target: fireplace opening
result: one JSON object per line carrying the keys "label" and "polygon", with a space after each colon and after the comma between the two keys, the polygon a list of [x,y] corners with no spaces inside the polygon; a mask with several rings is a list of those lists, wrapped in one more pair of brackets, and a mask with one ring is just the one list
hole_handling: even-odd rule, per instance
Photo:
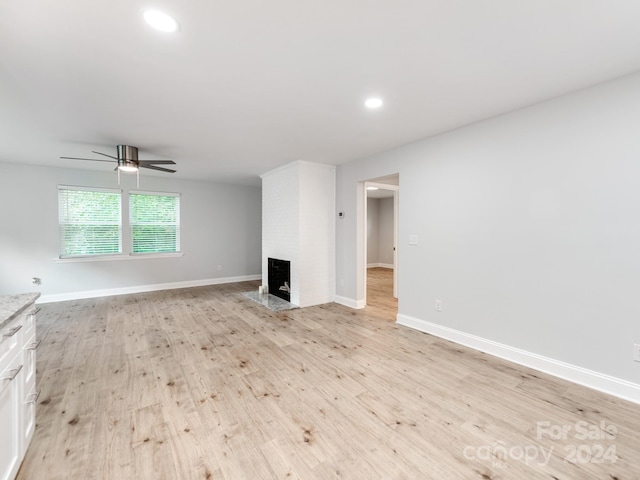
{"label": "fireplace opening", "polygon": [[277,296],[287,301],[290,301],[291,284],[290,277],[290,261],[271,258],[268,258],[268,289],[270,294]]}

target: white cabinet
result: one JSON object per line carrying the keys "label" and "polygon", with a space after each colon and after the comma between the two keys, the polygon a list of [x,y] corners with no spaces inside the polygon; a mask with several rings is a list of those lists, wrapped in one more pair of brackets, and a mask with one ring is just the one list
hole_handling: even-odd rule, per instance
{"label": "white cabinet", "polygon": [[35,318],[37,311],[32,305],[38,294],[7,297],[12,301],[19,297],[19,305],[14,308],[21,313],[15,315],[6,312],[7,302],[4,297],[0,296],[0,311],[5,317],[0,319],[0,480],[11,480],[15,478],[35,430],[35,404],[38,394],[36,390],[36,349]]}
{"label": "white cabinet", "polygon": [[36,390],[36,350],[39,344],[36,340],[34,328],[32,336],[25,342],[23,351],[24,369],[24,389],[22,393],[22,441],[24,448],[24,454],[32,438],[35,430],[35,419],[36,403],[40,392]]}
{"label": "white cabinet", "polygon": [[[12,355],[6,355],[0,367],[0,376],[1,380],[0,395],[0,480],[9,480],[14,478],[21,462],[22,445],[22,422],[20,413],[21,407],[22,393],[24,382],[24,368],[22,351],[11,348]],[[5,336],[11,331],[4,331]],[[5,337],[4,341],[12,341]],[[17,333],[14,337],[18,337]]]}

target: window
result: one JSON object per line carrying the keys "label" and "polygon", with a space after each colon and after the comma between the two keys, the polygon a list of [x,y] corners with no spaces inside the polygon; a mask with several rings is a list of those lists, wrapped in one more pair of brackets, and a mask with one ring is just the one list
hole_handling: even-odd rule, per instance
{"label": "window", "polygon": [[180,248],[179,236],[180,224],[180,197],[176,194],[141,192],[131,192],[129,196],[129,222],[132,244],[132,254],[148,253],[179,252]]}
{"label": "window", "polygon": [[79,257],[103,257],[109,255],[125,258],[123,250],[132,255],[180,253],[180,195],[173,193],[162,193],[133,191],[123,197],[121,190],[84,187],[58,186],[59,204],[60,258]]}
{"label": "window", "polygon": [[73,187],[59,187],[60,257],[117,254],[122,253],[121,202],[121,194],[119,190],[77,188]]}

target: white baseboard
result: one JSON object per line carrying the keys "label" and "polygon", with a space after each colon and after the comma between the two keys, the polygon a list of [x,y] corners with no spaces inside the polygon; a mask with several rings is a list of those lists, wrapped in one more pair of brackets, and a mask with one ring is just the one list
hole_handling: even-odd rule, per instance
{"label": "white baseboard", "polygon": [[369,263],[371,264],[367,264],[367,268],[385,268],[392,269],[394,268],[393,264],[379,263]]}
{"label": "white baseboard", "polygon": [[306,298],[304,302],[300,302],[297,306],[300,308],[305,308],[313,306],[325,304],[334,302],[335,295],[326,295],[324,296],[318,296],[310,298]]}
{"label": "white baseboard", "polygon": [[44,295],[39,298],[37,302],[38,304],[100,297],[127,294],[164,290],[185,288],[239,282],[257,280],[263,279],[261,274],[255,275],[251,275],[231,277],[198,280],[147,285],[108,289],[92,290],[59,294]]}
{"label": "white baseboard", "polygon": [[436,324],[398,313],[397,318],[398,324],[440,337],[521,365],[594,389],[635,403],[640,404],[640,385],[621,379],[533,353]]}
{"label": "white baseboard", "polygon": [[336,295],[334,301],[336,303],[355,309],[360,309],[365,307],[366,303],[363,299],[359,301],[349,298]]}

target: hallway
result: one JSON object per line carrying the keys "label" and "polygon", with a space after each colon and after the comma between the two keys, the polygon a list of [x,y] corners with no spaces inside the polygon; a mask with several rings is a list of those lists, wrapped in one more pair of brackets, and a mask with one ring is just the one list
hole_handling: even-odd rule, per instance
{"label": "hallway", "polygon": [[395,322],[398,309],[398,303],[397,299],[393,297],[393,269],[378,267],[367,269],[367,302],[366,311],[371,314],[391,320]]}

